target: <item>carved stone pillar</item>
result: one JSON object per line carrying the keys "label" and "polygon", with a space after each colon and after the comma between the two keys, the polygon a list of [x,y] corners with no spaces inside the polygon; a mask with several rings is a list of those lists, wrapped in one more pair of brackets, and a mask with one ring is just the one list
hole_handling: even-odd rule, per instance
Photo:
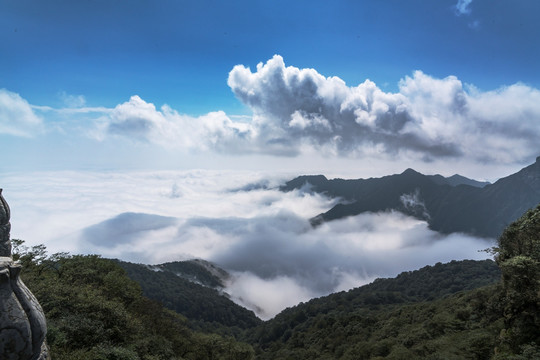
{"label": "carved stone pillar", "polygon": [[50,360],[47,347],[45,342],[46,330],[45,316],[41,307],[36,299],[19,277],[21,266],[15,263],[11,258],[10,229],[10,209],[2,194],[2,189],[0,189],[0,360]]}

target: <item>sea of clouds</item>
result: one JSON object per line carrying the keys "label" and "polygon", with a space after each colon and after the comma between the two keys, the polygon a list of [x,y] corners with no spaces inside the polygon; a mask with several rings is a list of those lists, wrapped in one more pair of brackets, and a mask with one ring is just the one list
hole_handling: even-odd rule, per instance
{"label": "sea of clouds", "polygon": [[493,245],[493,240],[481,239],[462,234],[442,235],[430,230],[425,222],[394,212],[364,214],[326,223],[316,228],[310,227],[310,218],[331,208],[338,200],[310,192],[307,188],[285,193],[278,190],[278,185],[293,177],[289,174],[278,176],[252,172],[194,170],[179,172],[47,172],[2,175],[1,180],[5,196],[12,209],[12,238],[23,238],[28,245],[45,244],[50,252],[92,253],[133,262],[152,264],[194,258],[201,258],[214,262],[233,274],[226,290],[236,302],[256,311],[261,318],[270,318],[285,308],[318,296],[359,286],[379,277],[392,277],[403,271],[412,270],[434,263],[463,259],[483,259],[489,255],[478,251]]}

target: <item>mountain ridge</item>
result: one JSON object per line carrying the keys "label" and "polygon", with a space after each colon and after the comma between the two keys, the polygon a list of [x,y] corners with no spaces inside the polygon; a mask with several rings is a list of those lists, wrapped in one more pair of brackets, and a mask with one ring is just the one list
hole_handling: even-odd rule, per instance
{"label": "mountain ridge", "polygon": [[361,214],[365,212],[378,212],[395,210],[428,222],[430,229],[444,233],[460,232],[482,237],[497,238],[506,226],[521,216],[525,211],[536,206],[540,201],[540,156],[534,163],[509,176],[500,179],[494,183],[481,186],[481,182],[456,175],[442,180],[438,175],[424,175],[412,169],[408,169],[399,174],[389,175],[379,178],[346,180],[342,179],[327,179],[324,175],[302,176],[293,179],[280,187],[280,191],[289,191],[307,186],[314,192],[323,193],[330,197],[339,198],[344,200],[327,211],[318,215],[311,219],[312,225],[317,226],[323,222]]}
{"label": "mountain ridge", "polygon": [[485,181],[479,181],[465,177],[459,174],[455,174],[449,177],[445,177],[439,174],[434,175],[428,175],[432,180],[440,184],[447,184],[452,186],[467,185],[482,188],[492,183]]}
{"label": "mountain ridge", "polygon": [[[245,329],[255,326],[261,322],[252,311],[234,303],[223,290],[223,284],[221,278],[216,276],[216,272],[227,273],[210,262],[202,260],[192,260],[173,262],[157,265],[148,265],[131,263],[116,259],[115,262],[125,270],[129,278],[135,281],[141,286],[143,294],[149,298],[160,302],[167,308],[187,317],[194,328],[206,331],[219,331],[225,334],[232,335],[230,332],[234,329]],[[212,272],[207,267],[213,267]]]}

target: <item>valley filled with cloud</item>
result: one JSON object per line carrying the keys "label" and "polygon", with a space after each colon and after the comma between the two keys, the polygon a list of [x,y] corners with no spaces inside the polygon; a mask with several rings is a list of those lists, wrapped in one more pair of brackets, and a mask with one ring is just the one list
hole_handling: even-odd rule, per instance
{"label": "valley filled with cloud", "polygon": [[359,286],[380,277],[392,277],[403,271],[413,270],[434,263],[462,259],[483,259],[489,256],[480,250],[493,246],[493,240],[477,238],[462,234],[442,235],[429,229],[426,222],[411,218],[397,212],[369,213],[329,222],[315,228],[310,225],[309,219],[333,206],[337,201],[312,192],[309,187],[285,193],[278,190],[276,186],[291,178],[287,173],[279,176],[253,172],[193,171],[180,172],[60,172],[4,175],[3,185],[12,189],[7,197],[12,209],[12,237],[25,239],[29,245],[45,244],[50,252],[94,253],[137,263],[156,264],[170,261],[200,258],[211,261],[233,274],[225,289],[236,302],[254,310],[263,318],[272,317],[284,308],[315,297]]}

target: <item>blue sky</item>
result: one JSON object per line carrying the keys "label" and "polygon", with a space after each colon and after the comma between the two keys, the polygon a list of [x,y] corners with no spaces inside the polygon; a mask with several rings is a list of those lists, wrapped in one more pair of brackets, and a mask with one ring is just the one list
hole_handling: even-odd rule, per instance
{"label": "blue sky", "polygon": [[[0,84],[5,100],[0,102],[0,141],[15,152],[1,157],[3,171],[14,169],[128,168],[139,167],[181,168],[226,166],[256,168],[262,163],[277,168],[308,170],[311,158],[314,172],[332,166],[336,174],[361,159],[368,169],[381,163],[381,172],[403,170],[399,164],[441,172],[463,172],[478,176],[472,169],[485,166],[494,178],[534,160],[540,150],[531,139],[522,139],[540,134],[537,101],[540,78],[538,69],[540,24],[537,20],[540,4],[536,1],[439,0],[435,1],[135,1],[0,0]],[[357,117],[337,120],[306,107],[306,103],[285,106],[275,99],[263,100],[275,107],[288,107],[290,112],[282,113],[241,96],[245,83],[230,84],[232,69],[239,64],[255,73],[258,63],[267,64],[276,54],[282,60],[283,68],[311,69],[324,78],[339,77],[350,90],[371,79],[389,109],[369,116],[377,116],[388,110],[393,121],[405,112],[419,128],[398,124],[390,129],[364,123]],[[487,109],[515,98],[528,101],[508,104],[498,114],[513,108],[517,114],[491,123],[489,110],[479,115],[468,113],[450,130],[444,126],[432,125],[426,115],[426,99],[449,96],[445,86],[459,86],[467,106],[478,99],[472,109]],[[172,122],[181,134],[186,126],[201,122],[200,118],[221,111],[232,124],[213,119],[203,132],[193,129],[186,137],[203,143],[212,137],[211,146],[184,146],[179,138],[160,141],[165,128]],[[132,118],[110,116],[110,110],[128,102],[137,95],[140,107],[150,103],[163,119],[147,118],[134,122]],[[469,139],[469,144],[460,143],[457,129],[472,122],[478,125],[468,131],[483,133],[487,126],[495,134],[481,146],[485,154],[471,146],[484,138]],[[336,145],[335,137],[343,137],[338,128],[349,120],[366,128],[353,130],[363,141],[348,140]],[[244,79],[260,97],[276,89],[261,88],[252,81],[267,82],[263,75],[254,80]],[[524,121],[507,145],[501,144],[507,128]],[[387,98],[389,94],[404,94],[403,83],[412,78],[405,101]],[[321,136],[314,119],[323,119],[333,134]],[[163,104],[179,115],[190,117],[181,122],[163,114]],[[288,133],[294,114],[307,121],[295,122],[297,131]],[[163,132],[142,134],[136,126],[147,129],[159,127]],[[240,139],[221,136],[232,129],[240,133]],[[454,121],[441,115],[437,120],[441,123]],[[321,99],[320,85],[312,96]],[[517,83],[523,88],[504,92]],[[255,128],[238,130],[244,123]],[[225,127],[215,131],[216,121]],[[292,145],[292,139],[299,139],[303,143]],[[459,83],[451,85],[448,76]],[[419,93],[425,101],[419,106]]]}

